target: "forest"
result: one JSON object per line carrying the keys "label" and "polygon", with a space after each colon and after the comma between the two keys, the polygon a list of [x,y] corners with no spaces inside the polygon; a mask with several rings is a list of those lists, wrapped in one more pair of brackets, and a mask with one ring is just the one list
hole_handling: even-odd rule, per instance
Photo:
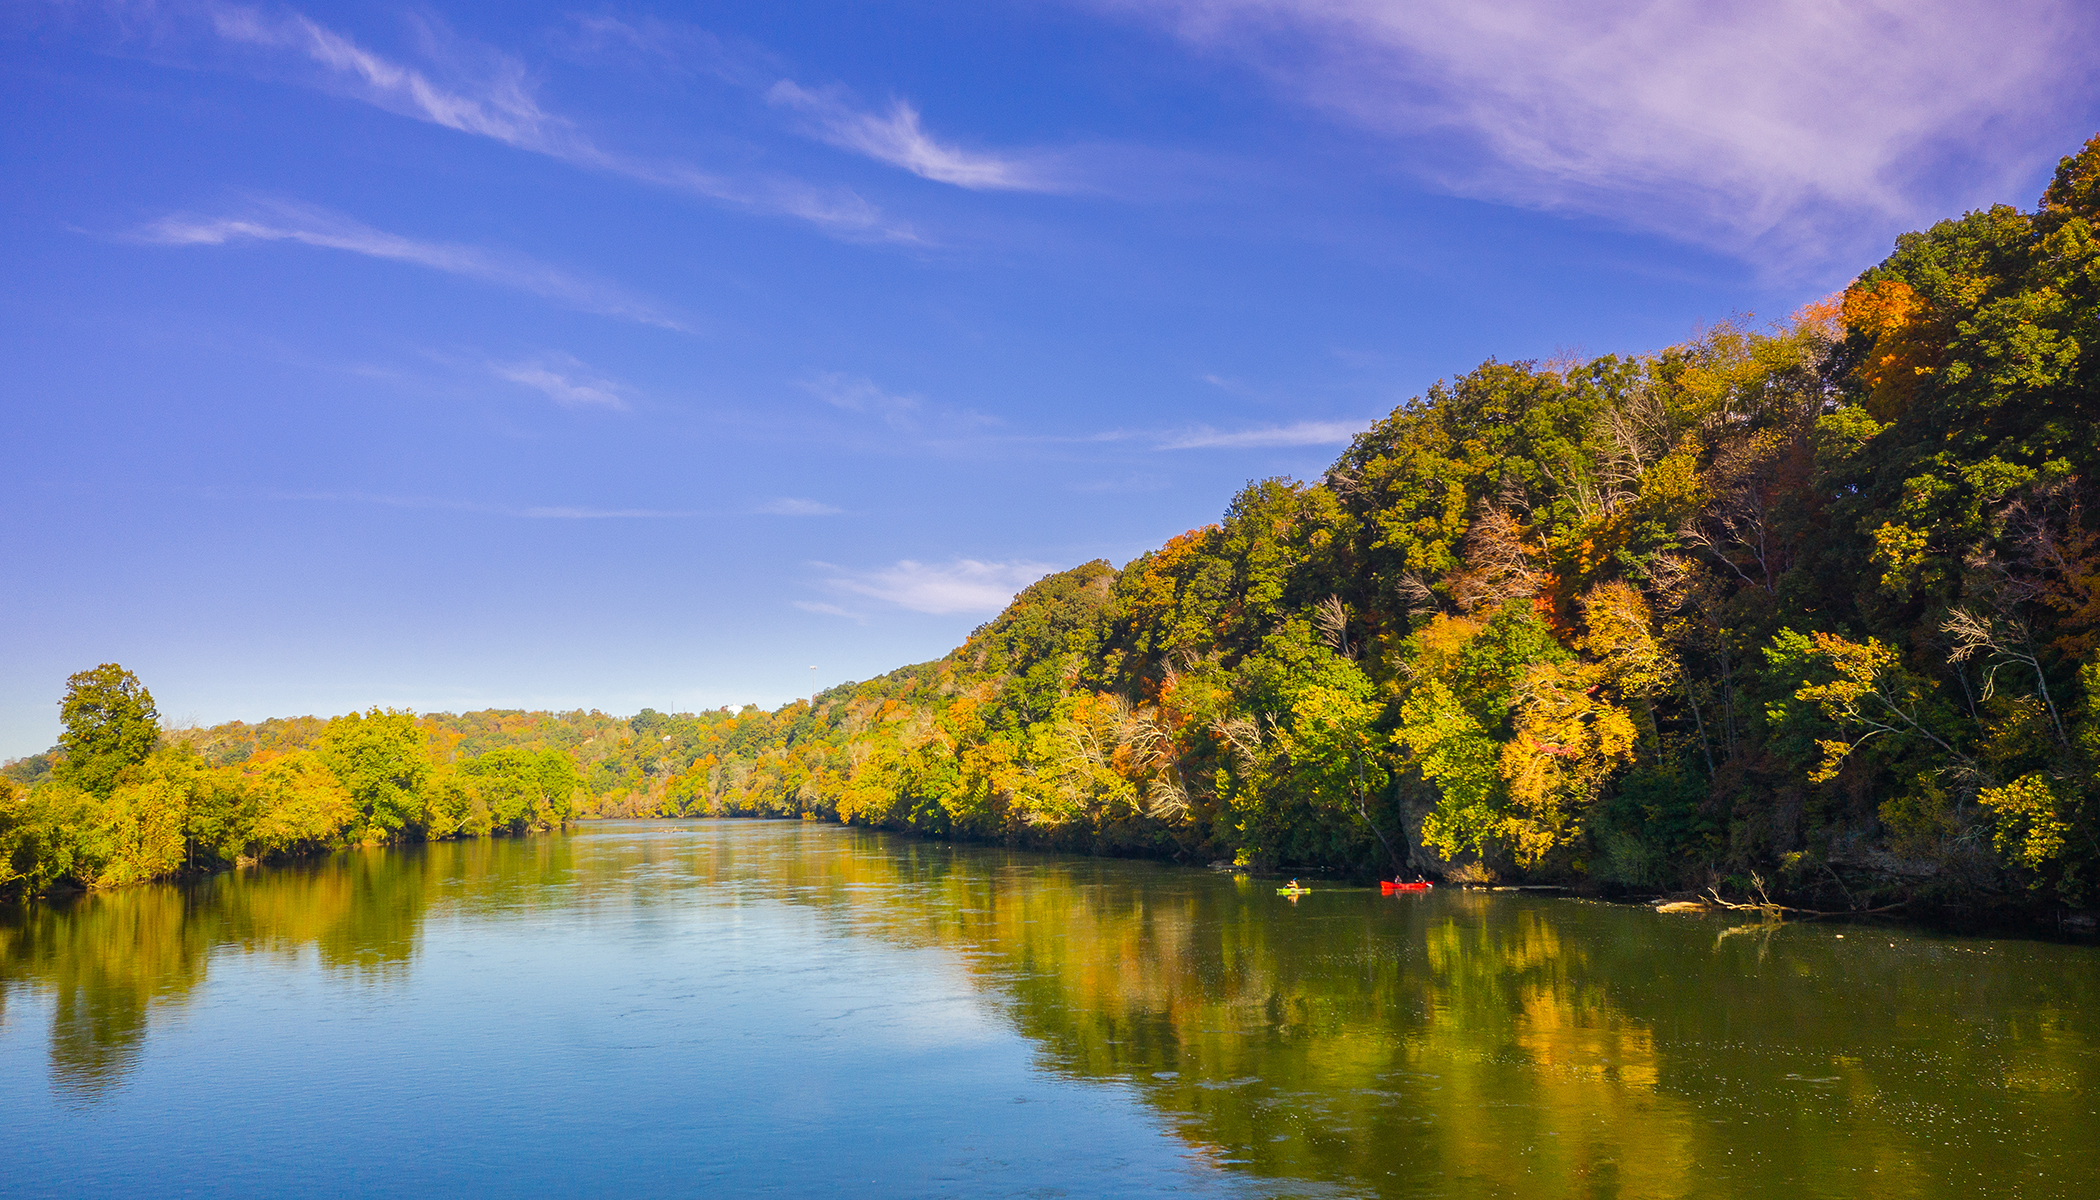
{"label": "forest", "polygon": [[574,758],[562,748],[480,743],[464,728],[433,729],[431,718],[375,709],[323,721],[311,718],[218,726],[208,730],[162,728],[150,691],[119,664],[105,664],[70,677],[61,706],[64,733],[53,751],[8,764],[0,776],[0,892],[111,886],[300,856],[357,844],[515,833],[560,826],[570,819],[582,784]]}
{"label": "forest", "polygon": [[1555,883],[1607,893],[1764,890],[1824,908],[2089,909],[2100,864],[2100,514],[2095,496],[2100,329],[2100,136],[2060,164],[2036,211],[1994,206],[1910,234],[1840,294],[1773,325],[1729,321],[1657,354],[1547,363],[1490,361],[1407,402],[1359,436],[1321,479],[1250,482],[1220,518],[1120,567],[1098,560],[1038,581],[947,656],[779,708],[611,718],[599,713],[360,714],[165,731],[140,683],[111,663],[69,681],[60,748],[7,766],[0,799],[0,887],[101,886],[359,842],[515,833],[587,816],[795,815],[963,839],[1275,868]]}

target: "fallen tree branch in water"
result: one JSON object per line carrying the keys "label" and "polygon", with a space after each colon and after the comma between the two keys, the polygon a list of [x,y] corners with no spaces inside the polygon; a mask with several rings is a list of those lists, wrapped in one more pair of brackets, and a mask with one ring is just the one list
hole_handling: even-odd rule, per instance
{"label": "fallen tree branch in water", "polygon": [[[1830,911],[1801,908],[1780,904],[1770,899],[1763,879],[1753,871],[1750,880],[1758,898],[1754,901],[1734,902],[1721,897],[1716,887],[1709,887],[1700,903],[1730,911],[1756,911],[1770,920],[1782,920],[1789,915],[1812,918],[1836,916],[1859,916],[1886,913],[1905,906],[1906,900],[1875,908]],[[1661,906],[1658,911],[1688,911],[1673,905]]]}

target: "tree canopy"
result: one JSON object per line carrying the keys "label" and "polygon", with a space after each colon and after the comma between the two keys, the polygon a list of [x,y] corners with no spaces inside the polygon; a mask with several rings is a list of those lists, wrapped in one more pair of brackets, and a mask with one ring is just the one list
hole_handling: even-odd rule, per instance
{"label": "tree canopy", "polygon": [[111,662],[69,676],[61,705],[63,762],[55,772],[58,778],[99,796],[109,795],[122,771],[143,761],[154,750],[161,730],[151,694],[132,673]]}

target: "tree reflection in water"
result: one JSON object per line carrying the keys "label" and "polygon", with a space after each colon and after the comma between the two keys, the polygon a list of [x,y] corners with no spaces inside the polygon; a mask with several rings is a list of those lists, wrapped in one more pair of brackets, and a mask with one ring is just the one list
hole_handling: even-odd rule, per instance
{"label": "tree reflection in water", "polygon": [[86,1104],[119,1087],[144,1047],[155,1012],[193,994],[217,954],[306,956],[344,983],[384,990],[415,970],[420,929],[432,918],[584,920],[612,909],[788,903],[815,911],[835,934],[938,948],[954,955],[1037,1048],[1041,1067],[1076,1079],[1126,1082],[1204,1157],[1259,1177],[1408,1193],[1654,1196],[1761,1192],[1819,1180],[1848,1195],[1933,1195],[2018,1178],[2044,1193],[2077,1181],[2100,1071],[2095,1024],[2100,958],[2090,947],[1953,939],[1860,927],[1792,926],[1737,936],[1735,922],[1572,901],[1457,891],[1383,898],[1374,891],[1320,890],[1291,907],[1265,883],[1152,864],[954,847],[796,822],[609,825],[565,835],[347,853],[321,863],[221,877],[190,888],[143,887],[22,909],[0,920],[0,983],[50,994],[52,1086]]}

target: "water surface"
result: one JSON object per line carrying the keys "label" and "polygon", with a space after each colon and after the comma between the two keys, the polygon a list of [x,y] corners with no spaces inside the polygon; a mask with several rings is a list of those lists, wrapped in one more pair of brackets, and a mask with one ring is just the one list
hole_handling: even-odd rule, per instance
{"label": "water surface", "polygon": [[641,1194],[1522,1196],[2094,1196],[2100,1187],[2100,952],[2089,946],[1948,937],[1866,926],[1756,924],[1509,893],[1322,891],[1293,904],[1266,883],[1163,865],[954,847],[804,822],[594,824],[568,835],[346,853],[316,864],[133,889],[0,913],[0,1194]]}

